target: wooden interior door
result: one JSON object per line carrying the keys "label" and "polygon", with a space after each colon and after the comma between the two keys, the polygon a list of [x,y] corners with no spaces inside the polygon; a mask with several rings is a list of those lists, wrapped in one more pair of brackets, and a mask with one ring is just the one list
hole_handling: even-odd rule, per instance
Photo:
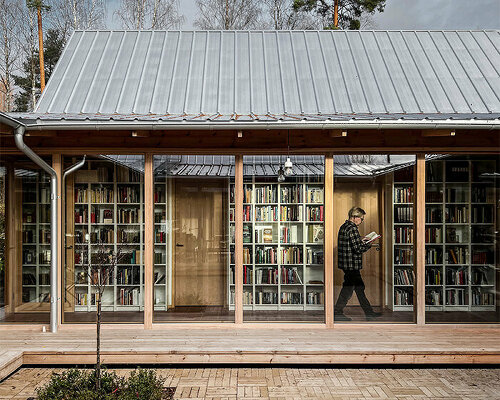
{"label": "wooden interior door", "polygon": [[[358,206],[366,211],[365,220],[359,227],[359,231],[362,236],[374,231],[383,235],[383,230],[382,183],[378,181],[351,181],[337,180],[334,185],[333,207],[334,211],[334,298],[336,302],[341,289],[344,275],[342,270],[338,269],[337,250],[338,230],[348,217],[348,210],[354,206]],[[383,304],[383,290],[385,278],[383,264],[383,252],[382,248],[378,252],[374,247],[363,255],[363,264],[362,275],[365,285],[365,292],[368,299],[373,306],[379,306]],[[347,305],[360,305],[355,292],[349,301]],[[384,236],[378,241],[382,246]]]}
{"label": "wooden interior door", "polygon": [[226,281],[224,248],[225,232],[225,200],[224,196],[226,184],[224,180],[216,179],[197,180],[193,179],[177,179],[175,183],[174,240],[174,306],[220,306],[224,305]]}

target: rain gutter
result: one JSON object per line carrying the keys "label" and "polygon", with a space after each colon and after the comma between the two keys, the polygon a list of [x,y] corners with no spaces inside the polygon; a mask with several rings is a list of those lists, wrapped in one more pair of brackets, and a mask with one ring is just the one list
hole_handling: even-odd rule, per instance
{"label": "rain gutter", "polygon": [[148,122],[137,120],[92,120],[88,119],[83,121],[53,120],[37,120],[37,122],[26,125],[26,131],[43,130],[92,130],[96,131],[105,130],[189,130],[268,130],[291,129],[312,129],[321,130],[344,129],[374,129],[378,130],[389,129],[424,129],[428,130],[447,129],[451,130],[460,129],[470,129],[491,130],[500,129],[500,120],[428,120],[369,120],[363,121],[359,120],[337,121],[284,121],[280,120],[272,121],[265,121],[255,120],[250,122],[230,121],[192,121],[188,120],[176,121],[159,120]]}

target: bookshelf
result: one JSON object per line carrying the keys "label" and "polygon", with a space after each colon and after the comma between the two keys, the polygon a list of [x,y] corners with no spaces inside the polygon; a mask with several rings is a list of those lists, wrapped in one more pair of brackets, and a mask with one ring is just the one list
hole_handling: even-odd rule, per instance
{"label": "bookshelf", "polygon": [[393,286],[392,301],[394,311],[408,311],[413,309],[413,301],[415,276],[413,262],[413,240],[414,236],[413,225],[413,203],[414,199],[413,168],[407,168],[394,172],[393,187],[392,217],[393,225],[393,237],[392,266]]}
{"label": "bookshelf", "polygon": [[50,239],[50,178],[47,174],[40,172],[33,172],[33,174],[21,177],[22,197],[21,207],[22,219],[22,280],[21,299],[22,303],[50,303],[50,264],[51,260]]}
{"label": "bookshelf", "polygon": [[[496,206],[497,196],[494,179],[487,174],[495,172],[497,168],[495,160],[468,160],[448,159],[428,162],[426,166],[426,199],[425,220],[426,224],[425,299],[427,311],[495,311],[496,276],[495,271],[495,246]],[[412,304],[404,302],[405,298],[398,297],[398,293],[406,291],[411,301],[414,287],[406,287],[402,284],[408,282],[400,271],[405,269],[409,271],[412,266],[401,265],[399,255],[407,248],[408,255],[412,260],[413,224],[412,217],[402,222],[398,221],[396,209],[402,207],[412,209],[412,205],[403,201],[400,193],[413,184],[409,181],[401,181],[395,174],[393,189],[394,196],[393,203],[394,210],[393,237],[394,257],[393,261],[394,291],[394,310],[412,310]]]}
{"label": "bookshelf", "polygon": [[[254,180],[244,183],[243,210],[243,305],[245,310],[279,310],[283,309],[310,310],[321,310],[324,306],[324,272],[323,249],[324,222],[324,186],[322,181],[309,181],[299,180],[281,183]],[[229,232],[231,251],[228,268],[228,291],[230,308],[234,309],[235,274],[234,255],[234,184],[231,182],[229,193]]]}
{"label": "bookshelf", "polygon": [[172,179],[158,178],[154,182],[154,275],[153,279],[154,283],[154,311],[166,311],[172,304],[172,250],[172,194]]}
{"label": "bookshelf", "polygon": [[113,251],[117,251],[119,247],[123,256],[108,280],[102,299],[102,311],[143,310],[144,264],[143,256],[144,240],[144,200],[143,177],[140,172],[109,162],[97,160],[88,160],[85,168],[75,172],[73,192],[74,254],[73,252],[74,294],[75,311],[94,311],[96,307],[96,299],[91,282],[94,277],[87,277],[88,253],[92,257],[97,242],[103,243]]}

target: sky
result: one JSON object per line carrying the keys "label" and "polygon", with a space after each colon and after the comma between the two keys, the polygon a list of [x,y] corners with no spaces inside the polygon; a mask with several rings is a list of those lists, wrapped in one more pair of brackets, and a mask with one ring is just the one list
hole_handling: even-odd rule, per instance
{"label": "sky", "polygon": [[[473,29],[500,29],[500,0],[387,0],[385,12],[374,15],[372,29],[392,29],[396,30],[403,29],[434,29],[438,30]],[[197,10],[194,0],[180,0],[180,11],[185,17],[185,22],[181,29],[194,29],[193,25]],[[119,5],[120,0],[109,0],[108,7],[108,27],[112,29],[121,27],[113,13]]]}

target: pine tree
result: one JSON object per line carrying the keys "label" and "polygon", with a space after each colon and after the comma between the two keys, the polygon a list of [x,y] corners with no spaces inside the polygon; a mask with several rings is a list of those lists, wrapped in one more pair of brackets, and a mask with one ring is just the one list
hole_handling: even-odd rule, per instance
{"label": "pine tree", "polygon": [[[23,62],[22,70],[25,74],[22,76],[14,76],[14,83],[21,89],[16,97],[15,102],[16,111],[20,112],[24,112],[32,110],[32,80],[34,79],[37,90],[34,97],[38,98],[40,94],[40,70],[38,61],[39,57],[38,51],[35,50],[34,53]],[[64,45],[64,38],[59,30],[48,29],[44,43],[44,58],[45,76],[48,81],[62,52]]]}
{"label": "pine tree", "polygon": [[361,17],[366,14],[370,15],[376,12],[383,12],[385,6],[386,0],[294,0],[294,9],[298,11],[315,12],[324,22],[324,29],[361,29]]}

